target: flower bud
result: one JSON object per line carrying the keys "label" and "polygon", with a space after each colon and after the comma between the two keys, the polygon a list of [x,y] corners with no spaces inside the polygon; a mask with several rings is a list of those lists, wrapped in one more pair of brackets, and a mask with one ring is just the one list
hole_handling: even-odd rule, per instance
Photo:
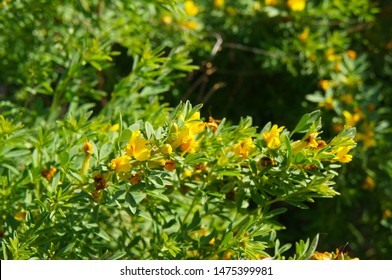
{"label": "flower bud", "polygon": [[161,148],[161,152],[166,155],[170,155],[172,153],[173,149],[171,145],[169,144],[164,144]]}

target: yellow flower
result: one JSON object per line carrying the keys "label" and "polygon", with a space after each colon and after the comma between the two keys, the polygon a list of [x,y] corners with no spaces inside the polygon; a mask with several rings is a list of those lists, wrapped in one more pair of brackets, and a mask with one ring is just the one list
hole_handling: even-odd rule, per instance
{"label": "yellow flower", "polygon": [[352,159],[352,155],[346,154],[354,147],[352,146],[340,146],[342,147],[338,147],[336,151],[335,151],[332,153],[336,155],[335,156],[333,160],[338,161],[343,163],[347,163],[351,161]]}
{"label": "yellow flower", "polygon": [[318,135],[318,133],[311,133],[313,134],[309,134],[305,139],[306,145],[305,147],[308,147],[317,148],[319,144],[316,140],[316,138]]}
{"label": "yellow flower", "polygon": [[306,42],[308,40],[310,31],[309,27],[306,27],[303,31],[299,36],[300,37],[298,37],[301,42]]}
{"label": "yellow flower", "polygon": [[192,175],[192,171],[188,169],[185,169],[183,173],[182,174],[183,179],[184,178],[191,177]]}
{"label": "yellow flower", "polygon": [[[318,133],[311,133],[313,134],[308,134],[304,139],[295,141],[291,143],[292,150],[294,155],[298,154],[300,152],[304,149],[309,147],[318,149],[320,144],[320,141],[316,141],[316,137],[318,136]],[[326,143],[323,141],[322,141],[322,142]],[[321,146],[320,149],[322,148]]]}
{"label": "yellow flower", "polygon": [[194,153],[196,148],[198,147],[198,143],[195,139],[195,137],[193,133],[192,135],[190,128],[189,128],[185,125],[181,127],[179,132],[176,137],[175,141],[170,144],[174,148],[172,149],[176,149],[180,146],[180,150],[184,153],[181,154],[190,153]]}
{"label": "yellow flower", "polygon": [[322,252],[316,252],[312,255],[311,259],[316,260],[331,260],[332,258],[332,254],[328,252],[320,253]]}
{"label": "yellow flower", "polygon": [[193,30],[197,29],[199,25],[198,22],[194,21],[185,21],[181,23],[181,27],[182,26],[188,29]]}
{"label": "yellow flower", "polygon": [[240,155],[245,158],[247,158],[251,152],[255,150],[256,146],[253,144],[252,137],[251,139],[250,137],[246,139],[241,141],[233,146],[233,151],[236,155]]}
{"label": "yellow flower", "polygon": [[113,124],[115,125],[111,125],[109,128],[109,132],[110,131],[114,132],[119,130],[120,129],[120,125],[118,124]]}
{"label": "yellow flower", "polygon": [[199,112],[195,112],[187,121],[185,121],[184,125],[178,129],[175,129],[174,134],[175,132],[175,138],[171,145],[173,149],[177,149],[179,147],[182,152],[182,155],[186,153],[190,154],[195,152],[199,144],[197,140],[195,139],[195,135],[201,132],[205,128],[206,124],[201,121]]}
{"label": "yellow flower", "polygon": [[200,120],[200,111],[196,112],[185,122],[185,125],[189,128],[191,133],[193,134],[197,134],[204,130],[206,124]]}
{"label": "yellow flower", "polygon": [[130,171],[131,167],[130,160],[132,159],[127,155],[123,156],[121,156],[111,160],[110,164],[109,162],[109,167],[112,169],[117,171],[118,172],[126,172]]}
{"label": "yellow flower", "polygon": [[172,16],[168,15],[164,15],[161,19],[162,23],[165,23],[163,24],[168,25],[172,23],[173,21],[173,20]]}
{"label": "yellow flower", "polygon": [[354,126],[362,119],[362,115],[360,111],[353,114],[352,114],[348,111],[344,110],[342,113],[345,119],[345,124],[350,127]]}
{"label": "yellow flower", "polygon": [[193,2],[195,1],[188,0],[184,2],[185,13],[190,16],[195,16],[199,13],[199,9],[197,5]]}
{"label": "yellow flower", "polygon": [[334,48],[328,48],[326,52],[326,56],[327,60],[332,61],[337,61],[340,57],[337,53],[336,55]]}
{"label": "yellow flower", "polygon": [[185,129],[185,133],[180,136],[181,141],[180,148],[184,155],[186,153],[192,154],[190,153],[195,153],[196,149],[197,148],[199,144],[197,140],[196,142],[194,135],[193,135],[187,131],[191,131],[187,129]]}
{"label": "yellow flower", "polygon": [[131,138],[126,146],[126,154],[134,158],[139,161],[144,161],[150,158],[150,150],[148,146],[148,140],[144,139],[139,130],[135,130],[137,131],[133,131]]}
{"label": "yellow flower", "polygon": [[279,129],[277,125],[273,125],[269,132],[264,132],[263,135],[264,140],[267,142],[267,146],[271,149],[273,150],[279,148],[279,147],[281,144],[280,137],[280,133],[284,128],[284,126],[281,126]]}
{"label": "yellow flower", "polygon": [[305,9],[306,4],[306,0],[288,0],[288,7],[293,11],[301,11]]}
{"label": "yellow flower", "polygon": [[329,88],[330,84],[330,81],[325,79],[321,80],[319,82],[320,89],[321,88],[325,91]]}
{"label": "yellow flower", "polygon": [[278,4],[278,0],[265,0],[265,5],[270,6],[274,6]]}
{"label": "yellow flower", "polygon": [[214,7],[219,9],[220,8],[224,6],[225,2],[224,0],[214,0],[213,3]]}
{"label": "yellow flower", "polygon": [[333,96],[329,96],[324,100],[326,101],[323,101],[319,102],[319,106],[322,107],[323,107],[327,110],[332,110],[334,107],[334,101],[332,97]]}
{"label": "yellow flower", "polygon": [[166,155],[170,155],[172,153],[173,149],[171,145],[169,144],[164,144],[161,148],[161,152]]}

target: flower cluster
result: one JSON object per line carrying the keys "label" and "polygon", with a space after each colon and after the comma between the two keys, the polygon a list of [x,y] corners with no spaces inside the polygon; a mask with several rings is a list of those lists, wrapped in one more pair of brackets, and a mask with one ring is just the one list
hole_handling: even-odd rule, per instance
{"label": "flower cluster", "polygon": [[[199,145],[198,135],[209,125],[200,120],[200,112],[196,111],[189,117],[185,118],[183,113],[178,118],[178,122],[173,122],[167,126],[166,138],[153,138],[149,139],[144,135],[140,129],[135,130],[131,132],[131,136],[124,148],[125,155],[120,156],[112,159],[108,165],[109,169],[116,172],[122,177],[127,179],[131,184],[135,184],[141,181],[141,171],[140,166],[144,166],[151,169],[159,169],[173,172],[176,168],[176,162],[175,158],[179,156],[183,157],[187,154],[195,153]],[[214,125],[211,130],[217,129]]]}

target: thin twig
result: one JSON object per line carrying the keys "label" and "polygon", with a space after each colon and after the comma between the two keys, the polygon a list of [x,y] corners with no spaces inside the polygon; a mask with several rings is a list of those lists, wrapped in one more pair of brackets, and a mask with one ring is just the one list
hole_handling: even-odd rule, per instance
{"label": "thin twig", "polygon": [[277,57],[275,58],[281,57],[281,55],[273,52],[268,51],[263,49],[257,48],[235,43],[223,43],[222,46],[223,47],[240,50],[248,52],[251,52],[256,54],[260,54],[266,56]]}

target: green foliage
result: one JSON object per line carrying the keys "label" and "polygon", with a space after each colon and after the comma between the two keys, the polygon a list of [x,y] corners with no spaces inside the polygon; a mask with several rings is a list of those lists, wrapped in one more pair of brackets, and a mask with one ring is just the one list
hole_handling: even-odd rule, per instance
{"label": "green foliage", "polygon": [[[388,187],[392,173],[389,137],[390,104],[391,44],[384,14],[392,6],[384,1],[254,1],[165,1],[129,0],[5,1],[0,2],[0,99],[0,223],[1,259],[349,259],[344,248],[327,253],[348,242],[356,255],[367,258],[386,258],[390,257],[391,193]],[[223,119],[206,118],[206,110]]]}

